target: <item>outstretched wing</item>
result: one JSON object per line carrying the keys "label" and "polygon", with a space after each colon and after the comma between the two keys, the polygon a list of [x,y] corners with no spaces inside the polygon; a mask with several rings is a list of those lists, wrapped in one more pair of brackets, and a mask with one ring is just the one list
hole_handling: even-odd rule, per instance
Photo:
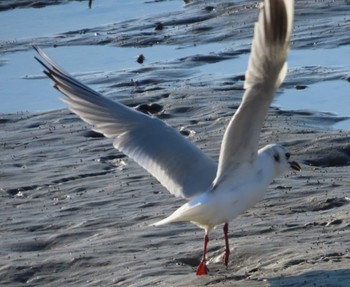
{"label": "outstretched wing", "polygon": [[93,126],[94,130],[102,133],[107,137],[114,139],[114,147],[130,157],[149,172],[174,195],[189,198],[207,190],[211,185],[216,173],[217,164],[183,136],[171,127],[157,118],[141,113],[122,104],[108,99],[77,80],[61,68],[53,61],[38,47],[34,47],[46,63],[35,57],[45,68],[44,73],[54,81],[54,87],[66,96],[63,100],[69,105],[69,109],[85,121]]}
{"label": "outstretched wing", "polygon": [[225,132],[221,147],[217,174],[214,182],[214,186],[224,178],[227,174],[232,174],[233,170],[245,163],[254,161],[257,155],[258,144],[260,132],[269,107],[275,95],[275,91],[280,85],[285,77],[287,69],[286,60],[289,49],[289,43],[292,31],[294,12],[294,0],[265,0],[264,4],[260,12],[258,21],[255,25],[254,36],[252,44],[251,53],[245,78],[245,92],[241,104],[230,122]]}

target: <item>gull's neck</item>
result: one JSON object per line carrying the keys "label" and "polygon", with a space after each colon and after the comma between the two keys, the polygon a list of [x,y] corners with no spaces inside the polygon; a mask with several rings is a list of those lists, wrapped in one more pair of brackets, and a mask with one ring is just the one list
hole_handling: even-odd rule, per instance
{"label": "gull's neck", "polygon": [[273,159],[270,154],[269,150],[263,148],[258,151],[258,153],[255,164],[256,169],[262,171],[264,175],[264,179],[269,183],[266,184],[270,184],[273,180],[274,178],[278,176],[278,174],[276,174],[276,170],[275,165]]}

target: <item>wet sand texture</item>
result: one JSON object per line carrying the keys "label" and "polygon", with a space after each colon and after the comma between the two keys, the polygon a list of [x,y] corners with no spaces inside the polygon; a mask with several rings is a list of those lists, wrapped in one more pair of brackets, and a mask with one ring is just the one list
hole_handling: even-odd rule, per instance
{"label": "wet sand texture", "polygon": [[[231,255],[228,270],[220,263],[224,245],[221,228],[212,233],[208,254],[211,275],[198,278],[192,273],[199,262],[202,250],[202,231],[189,223],[172,224],[159,228],[147,226],[173,212],[183,201],[172,196],[144,170],[113,148],[110,141],[93,132],[75,116],[66,110],[36,113],[0,114],[0,160],[1,196],[0,285],[7,286],[280,286],[350,286],[350,217],[349,213],[350,193],[350,151],[349,132],[327,129],[330,125],[342,119],[333,115],[303,111],[285,111],[271,107],[262,133],[261,145],[277,142],[287,146],[297,161],[302,163],[302,173],[292,173],[277,179],[271,184],[264,200],[230,224]],[[57,38],[46,37],[1,44],[0,51],[15,51],[29,49],[32,43],[45,47],[56,45],[114,45],[129,46],[161,44],[191,45],[219,41],[246,41],[241,50],[211,55],[196,55],[157,67],[140,66],[137,85],[131,82],[135,71],[124,74],[85,76],[84,83],[100,83],[102,91],[112,98],[120,98],[123,103],[141,109],[149,110],[176,128],[210,155],[217,159],[224,128],[238,106],[242,92],[242,75],[228,75],[222,78],[201,77],[184,82],[187,67],[231,58],[247,51],[252,35],[252,26],[258,11],[254,1],[242,4],[213,3],[214,9],[206,9],[210,5],[200,3],[187,6],[182,13],[160,15],[158,19],[131,20],[121,25],[113,25],[93,28],[82,34],[77,31],[70,31]],[[333,47],[349,44],[350,7],[346,1],[297,1],[293,48],[311,49],[316,41],[319,47]],[[346,81],[349,71],[331,67],[301,67],[290,72],[282,89],[335,79]],[[154,22],[163,22],[163,31],[154,31]],[[111,33],[108,37],[90,37],[94,32]]]}

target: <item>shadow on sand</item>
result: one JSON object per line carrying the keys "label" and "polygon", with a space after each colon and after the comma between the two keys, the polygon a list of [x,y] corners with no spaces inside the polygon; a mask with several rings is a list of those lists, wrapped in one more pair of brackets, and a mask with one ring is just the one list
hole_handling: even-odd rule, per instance
{"label": "shadow on sand", "polygon": [[267,280],[271,287],[281,287],[279,286],[287,287],[304,286],[304,287],[308,286],[317,287],[323,286],[332,287],[336,287],[344,286],[342,287],[350,286],[350,269],[341,269],[339,270],[320,270],[303,273],[299,275],[286,277],[282,277],[271,278]]}

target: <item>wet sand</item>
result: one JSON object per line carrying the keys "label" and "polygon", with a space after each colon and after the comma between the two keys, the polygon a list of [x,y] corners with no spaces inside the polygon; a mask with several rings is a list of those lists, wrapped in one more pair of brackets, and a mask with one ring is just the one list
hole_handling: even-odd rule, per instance
{"label": "wet sand", "polygon": [[[276,179],[270,186],[263,201],[230,223],[231,258],[227,270],[221,263],[224,245],[221,227],[211,233],[208,253],[210,276],[196,277],[194,271],[201,257],[203,231],[188,223],[179,223],[156,228],[148,225],[168,215],[185,201],[172,196],[143,169],[113,148],[110,141],[91,131],[90,127],[66,110],[34,113],[0,114],[1,237],[0,244],[0,285],[8,286],[279,286],[348,286],[350,282],[350,176],[350,132],[331,129],[333,124],[344,119],[328,113],[284,110],[271,107],[261,137],[261,145],[277,142],[288,146],[294,159],[302,164],[302,171]],[[181,58],[173,62],[150,67],[146,65],[122,75],[114,74],[84,75],[84,82],[100,84],[100,91],[133,107],[148,104],[158,104],[154,114],[175,127],[209,154],[217,159],[222,135],[243,94],[243,75],[227,75],[221,78],[213,78],[209,75],[187,80],[186,68],[205,63],[227,60],[248,51],[252,35],[252,27],[258,12],[255,2],[240,4],[190,4],[183,12],[160,15],[158,19],[140,19],[127,21],[122,25],[101,26],[84,32],[70,31],[56,38],[45,37],[1,44],[0,52],[27,50],[33,42],[45,48],[54,45],[116,45],[120,46],[165,45],[193,45],[226,40],[238,45],[230,52]],[[296,21],[292,49],[330,48],[349,44],[350,7],[346,1],[298,1],[296,7]],[[349,71],[327,67],[302,67],[290,71],[281,91],[299,86],[335,79],[347,82]],[[163,31],[154,31],[154,22],[163,22]],[[138,72],[137,81],[132,80]]]}

